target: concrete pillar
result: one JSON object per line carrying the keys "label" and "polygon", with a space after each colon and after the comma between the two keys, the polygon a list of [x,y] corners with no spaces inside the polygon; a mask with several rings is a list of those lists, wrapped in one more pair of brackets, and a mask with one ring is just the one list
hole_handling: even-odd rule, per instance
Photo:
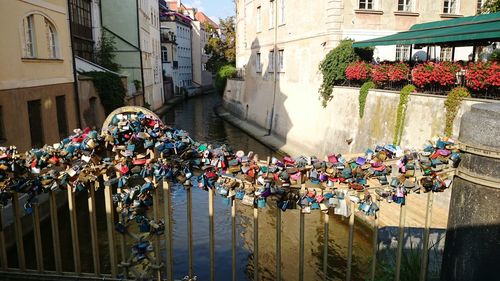
{"label": "concrete pillar", "polygon": [[459,138],[463,152],[462,156],[453,185],[441,275],[441,280],[468,280],[498,280],[499,276],[500,246],[500,104],[475,104],[468,113],[462,116]]}

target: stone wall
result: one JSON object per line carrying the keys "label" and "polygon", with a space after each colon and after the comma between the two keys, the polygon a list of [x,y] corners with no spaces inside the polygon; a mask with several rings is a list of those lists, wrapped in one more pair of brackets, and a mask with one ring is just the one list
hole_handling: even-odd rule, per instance
{"label": "stone wall", "polygon": [[[310,91],[301,96],[295,94],[287,95],[281,92],[276,95],[272,133],[280,137],[284,144],[295,146],[306,155],[317,155],[321,157],[333,152],[350,154],[363,152],[366,148],[385,143],[391,143],[393,138],[397,109],[399,101],[399,92],[380,90],[370,90],[366,102],[364,118],[359,118],[359,88],[335,87],[332,99],[326,108],[321,107],[317,94]],[[405,147],[421,148],[432,137],[443,134],[445,122],[444,96],[412,94],[408,103],[407,111],[401,145]],[[248,82],[236,80],[229,80],[224,93],[224,105],[226,109],[241,118],[265,128],[269,127],[268,117],[272,109],[272,93],[249,91]],[[469,111],[472,104],[480,102],[497,102],[475,99],[467,99],[463,103],[456,118],[453,133],[455,137],[459,130],[459,119],[465,111]],[[353,139],[350,145],[345,141],[349,139]]]}

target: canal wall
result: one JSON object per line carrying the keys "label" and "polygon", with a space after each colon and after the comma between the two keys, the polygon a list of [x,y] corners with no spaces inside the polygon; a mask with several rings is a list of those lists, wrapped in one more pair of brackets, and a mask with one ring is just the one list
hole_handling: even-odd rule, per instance
{"label": "canal wall", "polygon": [[[311,90],[301,95],[287,95],[278,91],[275,96],[273,110],[273,93],[247,91],[248,87],[243,80],[228,80],[224,94],[224,108],[241,119],[261,127],[268,131],[272,122],[271,134],[280,140],[276,148],[287,151],[284,147],[293,147],[292,151],[301,151],[301,154],[323,156],[333,153],[355,154],[364,152],[366,148],[385,143],[392,143],[400,92],[375,89],[368,93],[363,119],[359,117],[359,88],[343,87],[335,87],[333,91],[333,97],[326,108],[322,107],[317,92]],[[422,148],[431,138],[443,134],[445,125],[445,96],[414,94],[410,95],[405,119],[401,145],[405,147]],[[466,99],[459,110],[455,122],[452,135],[457,137],[460,125],[458,121],[465,112],[469,111],[472,104],[484,102],[498,102],[475,99]],[[309,92],[314,92],[313,97]]]}

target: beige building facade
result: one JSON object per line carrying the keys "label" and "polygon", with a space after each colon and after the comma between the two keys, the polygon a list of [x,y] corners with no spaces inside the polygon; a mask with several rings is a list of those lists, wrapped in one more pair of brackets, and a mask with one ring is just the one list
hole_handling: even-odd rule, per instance
{"label": "beige building facade", "polygon": [[0,69],[0,136],[1,145],[16,145],[21,151],[29,149],[34,146],[39,147],[46,143],[53,143],[68,135],[71,129],[77,127],[76,100],[74,88],[74,81],[67,4],[67,0],[16,0],[16,1],[0,1],[0,32],[5,40],[0,41],[0,61],[2,65]]}
{"label": "beige building facade", "polygon": [[[323,146],[327,143],[333,143],[325,141],[325,126],[336,122],[334,118],[326,113],[329,108],[337,105],[330,103],[326,111],[321,105],[318,92],[322,79],[318,66],[328,52],[337,45],[341,39],[350,38],[357,40],[374,38],[406,30],[413,24],[477,14],[477,0],[441,0],[437,2],[408,0],[389,1],[373,0],[352,0],[348,1],[334,0],[311,1],[288,0],[237,0],[236,5],[236,65],[244,74],[244,81],[234,88],[226,88],[225,96],[230,96],[230,109],[247,120],[267,129],[287,142],[294,140],[309,148],[308,151],[327,151],[331,149]],[[395,60],[398,48],[398,54],[411,55],[400,50],[406,46],[389,46],[375,50],[375,56],[382,60]],[[427,50],[413,50],[412,59],[420,55]],[[343,135],[339,133],[337,143],[343,142]],[[465,49],[462,59],[466,59],[469,53]],[[439,56],[440,51],[435,49]],[[357,96],[352,99],[357,100]]]}

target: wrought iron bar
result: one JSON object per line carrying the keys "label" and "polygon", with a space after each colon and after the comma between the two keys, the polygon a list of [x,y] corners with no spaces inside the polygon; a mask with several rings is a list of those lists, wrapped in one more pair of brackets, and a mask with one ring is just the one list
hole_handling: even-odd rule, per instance
{"label": "wrought iron bar", "polygon": [[57,206],[56,193],[53,191],[49,191],[50,212],[51,224],[52,235],[53,249],[54,255],[55,269],[57,274],[62,274],[62,261],[60,249],[61,249],[60,244],[59,234]]}
{"label": "wrought iron bar", "polygon": [[232,233],[232,281],[236,281],[236,201],[234,197],[231,200],[231,213]]}
{"label": "wrought iron bar", "polygon": [[44,272],[43,254],[42,243],[41,233],[40,226],[40,215],[39,204],[35,202],[32,206],[33,210],[33,230],[34,234],[35,250],[37,269],[38,272]]}
{"label": "wrought iron bar", "polygon": [[428,259],[429,241],[430,230],[432,219],[433,196],[433,192],[428,192],[427,197],[427,204],[425,224],[423,242],[423,249],[421,258],[420,277],[419,281],[425,281],[427,278]]}
{"label": "wrought iron bar", "polygon": [[14,216],[14,223],[16,240],[17,250],[19,268],[22,272],[26,269],[25,256],[24,250],[23,235],[20,210],[19,201],[19,195],[16,191],[12,195],[12,200]]}
{"label": "wrought iron bar", "polygon": [[[160,243],[160,236],[156,235],[154,238],[153,244],[154,250],[154,262],[155,267],[157,270],[157,280],[160,281],[161,279],[161,264]],[[160,193],[159,192],[159,188],[156,181],[154,179],[153,183],[154,189],[154,196],[153,201],[154,199],[153,208],[153,216],[156,224],[159,220],[160,216],[159,211],[160,204],[159,197]]]}

